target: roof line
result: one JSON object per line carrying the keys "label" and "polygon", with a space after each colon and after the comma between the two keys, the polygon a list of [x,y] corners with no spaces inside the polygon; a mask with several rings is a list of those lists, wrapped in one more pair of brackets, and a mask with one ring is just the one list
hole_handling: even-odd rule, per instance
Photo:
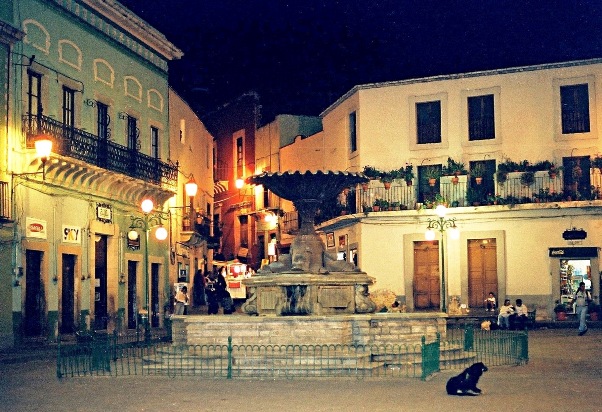
{"label": "roof line", "polygon": [[602,63],[602,58],[594,58],[596,59],[579,60],[555,63],[549,63],[537,65],[515,67],[463,73],[452,74],[402,80],[374,83],[369,83],[355,86],[343,95],[321,113],[319,117],[323,117],[333,110],[352,95],[361,90],[394,86],[399,86],[420,83],[424,83],[447,80],[452,80],[476,77],[532,71],[587,65]]}

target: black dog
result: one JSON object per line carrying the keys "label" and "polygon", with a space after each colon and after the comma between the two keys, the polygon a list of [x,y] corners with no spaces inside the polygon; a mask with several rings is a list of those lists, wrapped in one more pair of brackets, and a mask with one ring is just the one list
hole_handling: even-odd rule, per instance
{"label": "black dog", "polygon": [[446,386],[447,393],[448,395],[469,396],[475,396],[481,394],[481,389],[477,388],[477,383],[483,373],[489,369],[481,362],[478,362],[465,369],[462,373],[449,379]]}

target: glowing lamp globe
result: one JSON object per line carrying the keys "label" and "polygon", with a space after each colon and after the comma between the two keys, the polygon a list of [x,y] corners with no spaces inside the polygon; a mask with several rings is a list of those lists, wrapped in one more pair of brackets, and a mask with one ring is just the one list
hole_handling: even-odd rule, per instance
{"label": "glowing lamp globe", "polygon": [[436,235],[435,231],[431,229],[427,229],[426,233],[425,231],[425,236],[426,240],[431,241],[435,239]]}
{"label": "glowing lamp globe", "polygon": [[141,206],[142,211],[147,214],[151,212],[153,210],[154,206],[154,205],[151,199],[146,199],[142,201]]}
{"label": "glowing lamp globe", "polygon": [[158,240],[164,240],[167,238],[168,234],[168,233],[165,227],[161,226],[160,226],[156,229],[155,236]]}

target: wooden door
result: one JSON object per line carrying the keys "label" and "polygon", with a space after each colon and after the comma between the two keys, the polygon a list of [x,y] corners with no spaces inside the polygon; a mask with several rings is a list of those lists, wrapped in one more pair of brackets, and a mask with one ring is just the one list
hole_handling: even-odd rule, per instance
{"label": "wooden door", "polygon": [[60,332],[64,334],[74,333],[76,331],[75,316],[75,275],[76,255],[70,254],[62,254],[61,295],[61,301]]}
{"label": "wooden door", "polygon": [[497,250],[496,241],[493,237],[488,239],[472,239],[468,240],[468,283],[469,307],[474,308],[485,308],[485,300],[490,292],[493,292],[498,299],[499,306],[497,267]]}
{"label": "wooden door", "polygon": [[107,235],[96,235],[98,239],[95,243],[95,295],[94,314],[95,318],[94,326],[95,330],[103,330],[107,328],[108,320],[108,309],[107,302],[108,298],[107,289],[107,267],[108,263],[107,250]]}
{"label": "wooden door", "polygon": [[33,250],[26,250],[25,288],[24,325],[24,332],[26,336],[39,336],[43,334],[45,321],[46,305],[44,286],[41,276],[42,276],[41,269],[43,254],[42,252]]}
{"label": "wooden door", "polygon": [[439,241],[421,241],[419,242],[414,242],[414,271],[413,288],[414,308],[417,310],[439,310],[440,306],[440,284],[439,261]]}

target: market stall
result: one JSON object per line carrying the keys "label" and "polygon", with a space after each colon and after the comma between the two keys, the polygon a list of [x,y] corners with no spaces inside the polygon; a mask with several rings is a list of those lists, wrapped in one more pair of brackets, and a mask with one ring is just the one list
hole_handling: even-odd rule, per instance
{"label": "market stall", "polygon": [[213,266],[224,269],[226,270],[221,272],[224,276],[226,280],[227,289],[233,299],[247,299],[247,293],[246,288],[241,281],[252,276],[254,272],[251,268],[235,259],[230,261],[213,261]]}

